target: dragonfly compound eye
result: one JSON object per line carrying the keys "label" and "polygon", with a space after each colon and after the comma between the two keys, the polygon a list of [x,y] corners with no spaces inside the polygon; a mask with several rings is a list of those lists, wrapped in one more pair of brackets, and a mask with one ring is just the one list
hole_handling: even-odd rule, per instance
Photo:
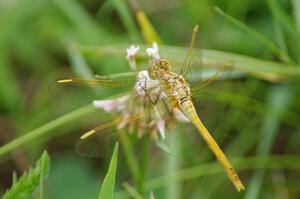
{"label": "dragonfly compound eye", "polygon": [[157,62],[158,68],[159,70],[163,71],[167,71],[171,69],[171,65],[169,61],[165,59],[162,59]]}
{"label": "dragonfly compound eye", "polygon": [[154,63],[148,68],[148,72],[151,79],[156,79],[158,75],[159,74],[160,74],[164,72],[169,71],[171,69],[171,65],[169,61],[164,59],[159,59],[161,60],[158,60]]}

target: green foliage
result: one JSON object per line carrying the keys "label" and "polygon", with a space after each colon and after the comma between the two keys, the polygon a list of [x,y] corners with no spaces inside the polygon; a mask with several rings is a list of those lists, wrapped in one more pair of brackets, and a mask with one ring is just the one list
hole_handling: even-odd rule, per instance
{"label": "green foliage", "polygon": [[152,42],[157,42],[157,44],[161,44],[162,42],[159,36],[155,30],[153,26],[150,21],[146,15],[142,10],[139,10],[135,13],[137,21],[139,24],[141,31],[142,34],[144,38],[145,43],[150,44],[154,43]]}
{"label": "green foliage", "polygon": [[283,51],[275,45],[269,40],[262,35],[246,25],[230,16],[225,13],[220,9],[216,7],[215,8],[216,12],[229,21],[247,33],[251,35],[267,47],[275,54],[284,62],[291,62],[291,60],[289,56]]}
{"label": "green foliage", "polygon": [[[153,191],[156,198],[243,198],[296,198],[299,194],[298,175],[300,168],[299,155],[290,155],[299,153],[299,89],[300,33],[299,0],[277,1],[272,0],[258,1],[221,0],[158,1],[115,0],[101,1],[52,0],[38,1],[33,0],[21,1],[2,0],[0,4],[0,120],[1,130],[0,137],[1,191],[7,189],[8,181],[5,174],[17,170],[18,160],[13,156],[7,156],[16,149],[25,151],[24,159],[29,161],[36,158],[46,147],[50,149],[52,164],[49,179],[44,189],[43,182],[46,177],[48,168],[41,173],[41,159],[36,168],[32,169],[17,181],[15,173],[13,177],[14,186],[4,197],[18,198],[16,194],[24,193],[29,195],[39,186],[39,196],[43,197],[63,199],[68,198],[96,198],[99,192],[99,179],[106,175],[99,197],[110,198],[114,192],[114,198],[149,198],[149,192]],[[245,193],[236,193],[208,148],[196,134],[193,127],[186,123],[180,132],[179,142],[175,142],[166,149],[169,153],[149,147],[153,145],[148,138],[142,141],[142,146],[137,155],[134,147],[135,141],[124,136],[120,141],[119,154],[131,154],[117,159],[119,171],[116,178],[116,153],[114,151],[109,168],[99,172],[108,162],[104,159],[96,160],[79,157],[74,155],[74,146],[80,134],[95,126],[107,122],[110,115],[91,107],[91,97],[86,92],[69,95],[68,90],[60,96],[53,95],[49,88],[58,79],[66,77],[77,77],[92,78],[95,73],[104,78],[134,80],[136,76],[135,72],[130,72],[125,57],[128,45],[137,44],[141,47],[138,57],[139,70],[146,70],[147,63],[145,51],[153,41],[168,44],[160,46],[160,52],[163,57],[171,60],[174,70],[178,72],[186,55],[191,31],[195,24],[199,24],[199,31],[196,48],[192,59],[192,72],[189,79],[195,84],[225,63],[233,63],[233,67],[228,71],[222,72],[217,80],[206,88],[196,87],[194,98],[200,115],[206,125],[234,165],[246,186]],[[101,96],[112,96],[107,90],[100,90]],[[48,159],[43,154],[45,165]]]}
{"label": "green foliage", "polygon": [[70,198],[75,199],[87,198],[96,199],[98,196],[100,188],[99,187],[100,182],[98,178],[102,178],[103,174],[99,172],[95,174],[95,170],[101,170],[97,164],[97,168],[93,169],[89,163],[89,159],[85,158],[79,158],[73,153],[69,153],[67,154],[63,154],[52,159],[51,168],[51,172],[48,178],[46,185],[47,194],[47,198],[68,199]]}
{"label": "green foliage", "polygon": [[113,195],[115,186],[115,182],[117,165],[118,149],[118,143],[116,143],[112,156],[107,173],[104,179],[102,184],[100,193],[98,199],[113,199]]}
{"label": "green foliage", "polygon": [[90,105],[88,105],[83,107],[72,112],[62,116],[37,128],[10,142],[0,148],[0,156],[2,156],[8,153],[14,149],[19,147],[25,144],[32,142],[32,140],[36,139],[41,136],[50,132],[54,129],[69,122],[74,121],[74,120],[82,117],[96,110]]}
{"label": "green foliage", "polygon": [[50,161],[49,157],[47,153],[48,152],[44,152],[40,158],[36,163],[35,167],[34,168],[30,168],[29,171],[25,172],[20,178],[17,182],[15,180],[11,188],[4,194],[2,198],[5,199],[27,199],[36,189],[40,184],[40,192],[43,193],[42,189],[44,181],[48,176],[49,175]]}

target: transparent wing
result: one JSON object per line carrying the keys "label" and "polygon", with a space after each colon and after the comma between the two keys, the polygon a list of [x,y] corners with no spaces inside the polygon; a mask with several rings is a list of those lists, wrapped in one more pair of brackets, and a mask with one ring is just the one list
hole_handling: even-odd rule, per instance
{"label": "transparent wing", "polygon": [[[91,157],[105,157],[111,152],[112,148],[114,145],[118,140],[118,136],[117,131],[113,132],[114,128],[111,128],[117,125],[118,124],[114,121],[99,126],[84,134],[81,137],[77,142],[76,145],[76,150],[77,154],[84,156]],[[93,135],[89,135],[89,134],[94,131],[98,131],[93,133]]]}
{"label": "transparent wing", "polygon": [[86,101],[90,101],[97,99],[105,99],[121,94],[125,94],[129,92],[133,87],[136,81],[136,78],[127,78],[115,80],[107,79],[94,79],[92,80],[76,78],[69,78],[63,79],[58,80],[50,85],[48,90],[49,90],[50,95],[56,99],[65,100],[73,100],[73,101],[81,99]]}
{"label": "transparent wing", "polygon": [[[138,155],[142,148],[144,143],[144,139],[148,139],[152,137],[150,129],[144,128],[145,133],[142,138],[138,138],[137,126],[130,126],[134,123],[138,126],[138,120],[142,118],[144,114],[134,116],[123,120],[119,118],[111,122],[106,123],[99,126],[87,132],[80,137],[76,144],[76,150],[77,154],[88,157],[104,158],[111,153],[116,142],[119,142],[120,146],[119,154],[123,156],[134,155]],[[158,139],[152,139],[153,141],[151,145],[153,149],[150,151],[158,150],[162,150],[168,153],[172,153],[169,146],[183,135],[180,131],[175,133],[174,128],[169,128],[165,139],[158,137]],[[133,154],[123,149],[124,145],[128,144],[128,142],[133,149]],[[129,125],[121,129],[117,128],[117,126],[124,122],[128,123]]]}
{"label": "transparent wing", "polygon": [[125,119],[121,119],[121,116],[116,119],[110,122],[101,125],[92,129],[81,136],[76,145],[76,149],[77,153],[84,156],[93,157],[103,157],[107,155],[109,153],[116,142],[120,141],[120,137],[126,132],[117,128],[114,128],[123,123],[131,123],[141,118],[143,114],[137,115]]}

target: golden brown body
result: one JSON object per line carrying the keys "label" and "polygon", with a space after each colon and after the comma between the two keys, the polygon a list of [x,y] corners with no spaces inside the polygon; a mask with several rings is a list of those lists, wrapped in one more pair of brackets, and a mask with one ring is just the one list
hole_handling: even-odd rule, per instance
{"label": "golden brown body", "polygon": [[245,190],[244,186],[230,163],[225,155],[222,151],[217,143],[203,124],[198,116],[193,103],[191,95],[190,87],[188,83],[182,75],[170,71],[171,66],[167,60],[158,60],[148,71],[150,76],[154,79],[158,79],[160,82],[162,92],[166,93],[168,101],[170,105],[179,108],[184,115],[192,122],[197,129],[200,134],[204,139],[212,151],[224,168],[229,178],[232,182],[238,191]]}

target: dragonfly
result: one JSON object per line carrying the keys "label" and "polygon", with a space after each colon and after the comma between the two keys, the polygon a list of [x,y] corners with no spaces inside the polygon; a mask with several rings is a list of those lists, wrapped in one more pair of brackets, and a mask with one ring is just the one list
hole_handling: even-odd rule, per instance
{"label": "dragonfly", "polygon": [[[149,129],[153,138],[156,139],[159,133],[161,138],[165,139],[165,131],[169,123],[173,123],[177,120],[192,123],[223,167],[228,177],[238,191],[244,190],[245,188],[238,175],[228,159],[199,117],[193,102],[193,93],[212,82],[221,72],[232,65],[232,63],[225,64],[217,71],[199,84],[191,87],[186,78],[191,62],[192,55],[195,44],[196,34],[198,30],[197,24],[193,30],[191,41],[186,57],[179,73],[172,71],[172,65],[170,61],[160,57],[157,44],[154,43],[152,48],[148,48],[146,51],[150,58],[148,69],[137,73],[137,79],[130,94],[111,100],[99,100],[94,101],[94,106],[105,109],[108,112],[118,111],[121,112],[120,116],[115,120],[111,122],[92,129],[81,136],[81,140],[87,139],[95,134],[113,126],[118,126],[119,130],[126,126],[131,126],[137,123],[140,128],[138,133],[141,137],[145,133],[145,129]],[[98,87],[109,87],[114,88],[124,85],[124,81],[120,80],[102,79],[94,79],[90,80],[77,78],[62,79],[57,81],[58,84],[67,84],[80,83]],[[127,59],[132,70],[136,71],[136,65],[135,56],[139,48],[133,45],[127,49]]]}

